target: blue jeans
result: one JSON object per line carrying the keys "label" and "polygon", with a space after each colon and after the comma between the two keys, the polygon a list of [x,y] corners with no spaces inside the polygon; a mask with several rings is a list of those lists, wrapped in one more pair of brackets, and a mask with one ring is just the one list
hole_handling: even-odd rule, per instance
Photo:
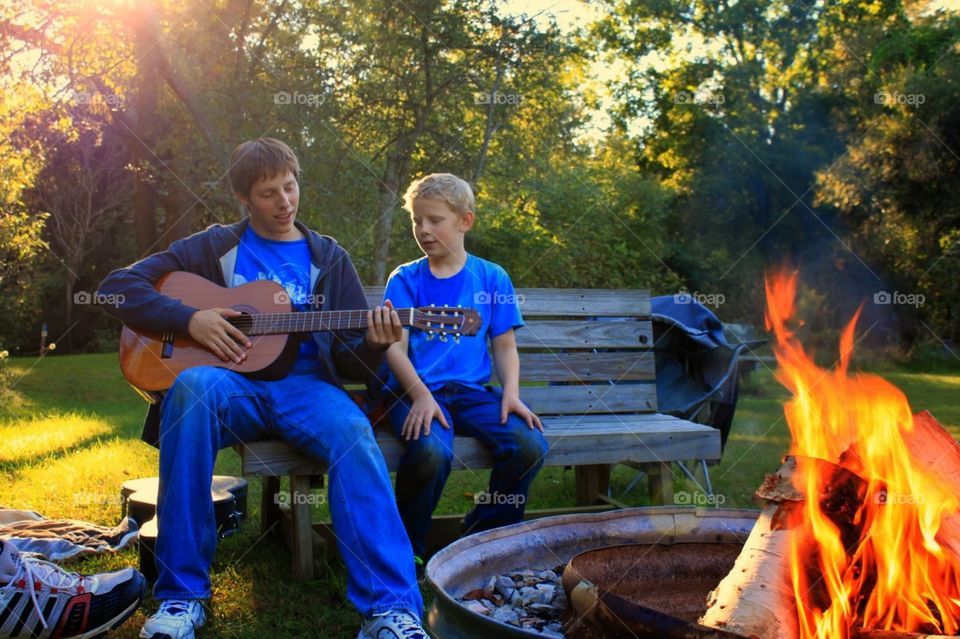
{"label": "blue jeans", "polygon": [[[454,434],[477,438],[490,448],[494,461],[488,491],[476,496],[476,506],[465,516],[464,529],[472,533],[522,521],[529,489],[542,464],[548,446],[541,432],[529,428],[526,422],[513,413],[509,414],[506,424],[500,424],[501,396],[499,388],[479,389],[456,383],[447,383],[432,393],[452,428],[447,430],[434,418],[429,434],[408,442],[397,471],[396,490],[400,513],[416,554],[423,557],[426,550],[426,538],[433,514],[452,467]],[[394,401],[388,412],[391,424],[398,437],[411,406],[409,399],[405,397]]]}
{"label": "blue jeans", "polygon": [[365,617],[399,608],[422,615],[423,603],[417,583],[412,550],[395,505],[389,474],[368,419],[344,391],[315,377],[313,362],[299,362],[290,376],[278,381],[257,381],[216,367],[197,367],[182,372],[163,400],[160,445],[160,485],[158,501],[157,578],[153,593],[157,599],[199,599],[211,597],[209,571],[218,538],[210,489],[214,464],[219,449],[239,443],[270,437],[283,439],[302,452],[329,464],[328,499],[339,550],[347,569],[347,597]]}

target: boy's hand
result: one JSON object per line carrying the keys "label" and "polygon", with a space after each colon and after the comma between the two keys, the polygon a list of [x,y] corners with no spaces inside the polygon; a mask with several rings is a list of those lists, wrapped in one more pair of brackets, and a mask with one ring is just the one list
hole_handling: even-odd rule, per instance
{"label": "boy's hand", "polygon": [[435,416],[444,428],[450,429],[442,410],[430,392],[426,392],[414,401],[402,427],[401,436],[405,441],[417,440],[422,432],[427,437],[430,433],[432,421]]}
{"label": "boy's hand", "polygon": [[391,300],[385,300],[384,305],[367,312],[367,327],[366,342],[372,347],[379,350],[384,350],[394,343],[400,341],[403,335],[403,330],[398,313],[393,308]]}
{"label": "boy's hand", "polygon": [[250,348],[252,344],[244,333],[228,322],[225,318],[240,316],[241,312],[227,308],[214,308],[197,311],[191,316],[188,326],[189,336],[219,357],[223,362],[231,361],[239,363],[246,359],[246,353],[243,347]]}
{"label": "boy's hand", "polygon": [[505,425],[509,413],[516,413],[521,419],[525,420],[528,426],[532,430],[536,428],[543,433],[543,427],[540,418],[534,413],[520,400],[519,396],[511,393],[504,393],[501,404],[501,418],[500,423]]}

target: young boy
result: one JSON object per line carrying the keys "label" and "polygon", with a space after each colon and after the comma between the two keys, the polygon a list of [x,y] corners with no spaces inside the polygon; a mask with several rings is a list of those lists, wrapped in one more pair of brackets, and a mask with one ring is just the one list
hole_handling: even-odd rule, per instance
{"label": "young boy", "polygon": [[[280,437],[305,453],[329,463],[329,500],[335,533],[347,571],[347,596],[366,618],[358,638],[428,639],[420,623],[423,603],[417,585],[412,551],[396,508],[387,469],[367,418],[342,389],[340,375],[362,380],[382,361],[383,351],[402,336],[398,315],[388,303],[368,314],[368,330],[314,333],[302,344],[299,359],[288,377],[274,381],[257,381],[222,367],[195,367],[182,372],[159,405],[150,406],[143,438],[160,447],[160,483],[156,553],[158,576],[153,595],[161,602],[158,612],[148,619],[139,636],[148,639],[190,639],[205,620],[202,600],[211,598],[209,572],[217,539],[210,490],[214,461],[220,448],[264,437]],[[283,284],[298,310],[367,309],[359,277],[347,253],[331,238],[319,235],[296,220],[299,197],[299,164],[290,147],[275,139],[263,138],[242,143],[233,153],[229,175],[233,190],[250,215],[231,226],[214,225],[105,278],[99,291],[124,301],[110,312],[129,325],[146,330],[187,334],[225,361],[241,362],[252,343],[224,318],[239,314],[229,308],[191,308],[154,290],[154,282],[170,271],[190,271],[222,286],[236,286],[252,280],[269,279]]]}
{"label": "young boy", "polygon": [[[405,195],[405,208],[412,214],[413,234],[425,257],[398,267],[391,275],[384,295],[399,305],[416,307],[432,305],[477,308],[484,324],[477,336],[443,340],[422,332],[403,331],[403,339],[387,348],[387,359],[391,373],[384,390],[390,421],[397,435],[407,443],[397,471],[396,488],[399,510],[419,563],[426,552],[425,541],[433,513],[451,469],[453,432],[477,438],[490,448],[495,461],[487,494],[478,495],[476,507],[465,517],[464,532],[476,532],[521,521],[528,490],[541,465],[547,448],[539,418],[519,399],[519,362],[514,330],[523,326],[512,282],[501,266],[466,253],[463,239],[474,223],[474,195],[468,183],[452,174],[431,174],[411,184]],[[486,386],[492,374],[487,339],[492,341],[493,358],[503,390]]]}

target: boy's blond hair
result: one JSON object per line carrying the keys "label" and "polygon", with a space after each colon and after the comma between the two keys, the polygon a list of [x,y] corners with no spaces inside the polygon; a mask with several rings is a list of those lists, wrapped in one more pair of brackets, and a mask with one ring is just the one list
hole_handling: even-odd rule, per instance
{"label": "boy's blond hair", "polygon": [[437,199],[445,201],[451,209],[460,214],[475,211],[475,200],[472,188],[466,181],[450,173],[433,173],[425,176],[413,182],[408,188],[404,196],[404,208],[412,214],[413,210],[413,203],[415,199]]}
{"label": "boy's blond hair", "polygon": [[299,164],[295,154],[289,146],[275,138],[263,137],[243,142],[234,150],[230,160],[229,177],[233,191],[249,198],[251,187],[260,179],[270,179],[277,175],[289,172],[299,181]]}

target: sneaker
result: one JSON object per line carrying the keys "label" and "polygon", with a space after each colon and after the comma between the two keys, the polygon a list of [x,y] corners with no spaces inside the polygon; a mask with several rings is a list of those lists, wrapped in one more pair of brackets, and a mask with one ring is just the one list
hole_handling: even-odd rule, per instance
{"label": "sneaker", "polygon": [[16,552],[9,545],[5,549],[0,545],[0,575],[7,583],[0,585],[0,637],[49,637],[87,639],[100,635],[120,625],[139,607],[146,590],[146,580],[138,571],[132,568],[89,576],[68,572],[36,555]]}
{"label": "sneaker", "polygon": [[139,636],[144,639],[194,639],[194,628],[203,626],[205,622],[205,614],[201,600],[184,600],[171,599],[162,601],[157,612],[147,620],[142,629]]}
{"label": "sneaker", "polygon": [[356,639],[431,639],[415,615],[403,610],[393,610],[383,614],[373,616],[365,621]]}

